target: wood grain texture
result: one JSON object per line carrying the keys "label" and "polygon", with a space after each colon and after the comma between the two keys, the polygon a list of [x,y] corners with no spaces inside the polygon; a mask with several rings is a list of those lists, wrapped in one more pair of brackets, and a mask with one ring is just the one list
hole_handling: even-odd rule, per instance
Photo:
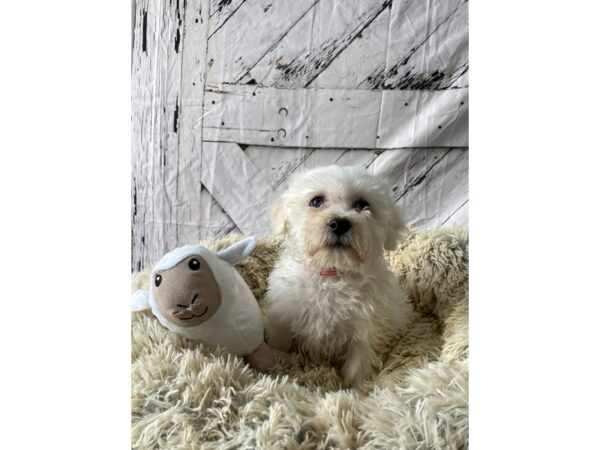
{"label": "wood grain texture", "polygon": [[[312,87],[325,88],[399,89],[417,89],[440,90],[467,86],[468,57],[467,30],[468,1],[464,0],[449,0],[429,2],[418,0],[394,1],[386,0],[260,1],[250,1],[232,4],[220,15],[215,31],[211,32],[209,79],[211,83],[254,84],[284,88]],[[265,23],[269,23],[269,29],[261,32]],[[223,26],[221,16],[226,16],[227,22]],[[332,21],[332,10],[336,15]]]}
{"label": "wood grain texture", "polygon": [[468,146],[468,135],[466,131],[468,100],[468,89],[458,89],[438,91],[404,90],[385,91],[333,89],[280,89],[243,85],[207,84],[204,118],[203,139],[209,141],[242,143],[250,145],[331,148],[396,148],[420,146],[426,147],[441,146]]}
{"label": "wood grain texture", "polygon": [[210,36],[208,50],[208,81],[212,83],[237,83],[276,46],[281,42],[293,27],[308,14],[319,0],[280,0],[276,1],[268,0],[248,0],[239,7],[232,17]]}
{"label": "wood grain texture", "polygon": [[[203,0],[176,1],[168,4],[147,0],[138,2],[138,15],[136,21],[132,83],[132,178],[133,200],[132,223],[132,268],[137,269],[175,246],[179,242],[199,239],[202,234],[201,212],[202,208],[201,184],[198,175],[200,168],[200,132],[195,126],[202,113],[204,75],[208,10],[202,10]],[[186,39],[196,45],[184,45]]]}
{"label": "wood grain texture", "polygon": [[[467,29],[468,2],[464,0],[449,0],[441,2],[424,2],[417,0],[403,2],[394,2],[390,16],[388,39],[385,56],[375,69],[365,73],[356,87],[362,89],[409,90],[413,89],[428,90],[440,90],[466,87],[468,83],[466,76],[468,68],[468,46]],[[411,29],[411,33],[401,31]]]}
{"label": "wood grain texture", "polygon": [[209,6],[208,38],[210,38],[214,34],[219,31],[226,22],[231,19],[240,7],[247,0],[211,0]]}
{"label": "wood grain texture", "polygon": [[207,235],[206,229],[212,225],[202,219],[202,213],[213,209],[207,207],[206,202],[212,203],[212,199],[202,195],[202,185],[199,176],[202,160],[202,142],[201,135],[203,111],[207,41],[208,37],[208,11],[205,0],[185,0],[186,10],[181,51],[183,53],[181,65],[179,119],[178,132],[176,195],[175,208],[176,215],[174,219],[177,229],[177,242],[196,242]]}
{"label": "wood grain texture", "polygon": [[405,213],[407,225],[412,228],[436,228],[444,224],[468,225],[463,216],[452,217],[458,207],[468,201],[468,152],[464,149],[425,149],[387,150],[369,166],[369,170],[380,175],[388,180],[392,186],[393,197],[396,202]]}
{"label": "wood grain texture", "polygon": [[180,65],[180,55],[160,45],[163,41],[169,41],[174,47],[175,31],[179,25],[179,10],[154,1],[140,0],[136,5],[139,10],[136,22],[132,82],[132,182],[133,194],[132,229],[132,269],[139,269],[150,255],[156,254],[176,242],[174,229],[171,218],[173,211],[169,198],[174,197],[172,180],[175,174],[172,168],[171,153],[176,142],[173,130],[175,126],[175,112],[178,108],[178,93],[176,89],[179,72],[167,70],[168,65]]}
{"label": "wood grain texture", "polygon": [[272,189],[270,185],[260,172],[245,155],[238,144],[205,142],[203,146],[203,161],[201,175],[202,183],[245,235],[264,233],[269,228],[268,219],[268,206],[272,198]]}
{"label": "wood grain texture", "polygon": [[[262,85],[284,88],[307,87],[366,29],[385,9],[391,6],[391,0],[336,0],[318,2],[312,9],[310,14],[304,15],[277,44],[261,57],[237,82],[243,84],[253,79]],[[339,11],[338,20],[331,20],[331,10]],[[351,14],[343,14],[344,11],[351,11]]]}
{"label": "wood grain texture", "polygon": [[390,181],[397,204],[404,210],[409,226],[427,228],[468,223],[468,9],[467,0],[215,0],[135,0],[133,21],[132,77],[132,271],[157,260],[166,250],[212,236],[223,236],[230,233],[261,234],[269,231],[267,216],[269,200],[283,190],[292,174],[325,164],[360,165]]}

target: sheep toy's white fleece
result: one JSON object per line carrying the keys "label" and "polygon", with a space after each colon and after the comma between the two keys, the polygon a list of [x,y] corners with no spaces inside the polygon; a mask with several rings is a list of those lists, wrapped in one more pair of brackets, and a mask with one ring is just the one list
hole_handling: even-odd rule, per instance
{"label": "sheep toy's white fleece", "polygon": [[[261,312],[254,296],[244,280],[230,263],[236,263],[253,250],[256,244],[252,237],[247,243],[242,254],[225,250],[216,254],[201,246],[191,245],[180,247],[166,254],[154,267],[153,274],[158,271],[170,269],[186,258],[193,255],[199,255],[207,262],[221,291],[222,301],[220,306],[215,315],[205,322],[193,327],[181,327],[174,324],[161,313],[155,300],[152,291],[136,291],[132,297],[132,307],[134,311],[145,309],[149,306],[162,325],[174,332],[192,340],[196,340],[211,347],[221,347],[234,355],[246,355],[252,353],[263,341],[264,337],[263,320]],[[148,296],[147,304],[143,300],[144,294]]]}

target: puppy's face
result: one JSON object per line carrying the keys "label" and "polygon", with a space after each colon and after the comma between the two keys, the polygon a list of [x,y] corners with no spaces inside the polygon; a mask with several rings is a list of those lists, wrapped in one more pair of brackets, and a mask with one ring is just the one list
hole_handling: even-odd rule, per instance
{"label": "puppy's face", "polygon": [[381,254],[384,248],[395,248],[398,237],[404,227],[399,211],[390,197],[388,185],[359,167],[328,166],[316,169],[293,178],[287,191],[275,201],[272,212],[272,217],[276,231],[286,236],[288,244],[305,263],[316,268],[335,267],[342,269],[355,269],[359,266],[368,264],[375,257]]}

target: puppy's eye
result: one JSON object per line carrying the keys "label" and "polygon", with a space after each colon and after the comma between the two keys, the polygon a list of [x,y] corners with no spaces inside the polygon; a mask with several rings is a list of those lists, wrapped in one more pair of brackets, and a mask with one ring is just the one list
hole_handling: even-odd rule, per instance
{"label": "puppy's eye", "polygon": [[189,261],[188,266],[191,270],[196,271],[200,269],[200,264],[198,260],[194,258]]}
{"label": "puppy's eye", "polygon": [[309,203],[309,206],[316,208],[319,208],[324,202],[324,197],[322,196],[317,196],[313,198],[312,198]]}
{"label": "puppy's eye", "polygon": [[364,210],[365,208],[369,208],[369,203],[361,199],[354,204],[354,208],[360,211]]}
{"label": "puppy's eye", "polygon": [[156,275],[154,281],[155,286],[158,288],[162,281],[162,276],[160,275]]}

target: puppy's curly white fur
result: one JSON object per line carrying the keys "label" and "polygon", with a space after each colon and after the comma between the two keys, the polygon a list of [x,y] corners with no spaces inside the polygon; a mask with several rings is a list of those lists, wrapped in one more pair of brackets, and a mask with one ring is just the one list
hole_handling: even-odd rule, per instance
{"label": "puppy's curly white fur", "polygon": [[400,235],[405,229],[401,214],[389,195],[389,185],[360,167],[327,166],[294,176],[290,181],[289,188],[273,203],[272,220],[275,230],[285,237],[281,255],[270,276],[265,305],[267,342],[279,350],[288,351],[294,342],[312,358],[342,363],[342,375],[347,385],[355,385],[370,377],[376,369],[380,368],[384,342],[404,327],[409,319],[412,309],[406,294],[389,268],[383,256],[384,248],[390,250],[396,247]]}

